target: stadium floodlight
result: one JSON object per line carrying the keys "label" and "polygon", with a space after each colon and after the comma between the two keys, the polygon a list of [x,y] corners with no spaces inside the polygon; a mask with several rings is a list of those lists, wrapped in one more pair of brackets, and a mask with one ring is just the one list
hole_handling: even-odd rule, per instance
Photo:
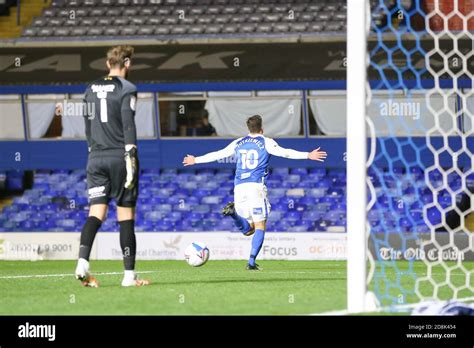
{"label": "stadium floodlight", "polygon": [[470,0],[415,0],[410,2],[375,0],[348,0],[347,71],[347,194],[348,272],[347,289],[348,311],[352,313],[377,310],[407,310],[425,301],[474,301],[474,234],[469,223],[474,207],[474,173],[472,136],[474,132],[473,57],[474,6]]}

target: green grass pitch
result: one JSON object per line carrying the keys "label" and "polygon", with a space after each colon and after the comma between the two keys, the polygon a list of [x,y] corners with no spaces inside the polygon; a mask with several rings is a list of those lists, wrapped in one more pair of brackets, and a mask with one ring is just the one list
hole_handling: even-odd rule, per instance
{"label": "green grass pitch", "polygon": [[[73,275],[76,261],[0,261],[0,315],[196,315],[302,315],[344,310],[346,306],[346,261],[261,261],[262,271],[244,271],[246,261],[220,261],[212,260],[202,267],[194,268],[181,261],[137,261],[137,272],[148,272],[140,276],[151,281],[152,285],[139,288],[122,288],[120,284],[122,277],[122,261],[92,261],[91,266],[100,283],[100,288],[83,288]],[[414,273],[421,277],[426,271],[426,266],[421,262],[410,263],[403,261],[393,262],[378,262],[370,290],[376,289],[383,304],[399,297],[401,290],[406,293],[414,288]],[[449,279],[450,283],[459,287],[466,282],[466,273],[453,269]],[[446,271],[440,266],[433,269],[432,276],[434,281],[441,284],[447,279]],[[440,286],[438,295],[446,300],[454,295],[448,286]],[[420,289],[428,295],[434,291],[427,281]],[[474,262],[464,262],[464,266],[470,273],[474,272]],[[473,296],[472,291],[466,289],[460,293],[461,297]],[[419,302],[413,295],[405,298],[405,302]],[[445,266],[456,267],[455,263],[449,262]]]}
{"label": "green grass pitch", "polygon": [[[0,261],[0,314],[15,315],[77,315],[113,315],[128,314],[147,315],[242,314],[266,314],[270,315],[307,314],[344,309],[346,305],[346,263],[337,261],[261,261],[260,265],[265,269],[257,272],[244,270],[246,261],[210,261],[201,268],[192,268],[183,261],[137,261],[137,271],[154,271],[140,276],[153,282],[150,286],[138,288],[122,288],[120,284],[122,277],[122,261],[91,261],[92,272],[121,272],[114,275],[96,275],[100,283],[100,288],[85,288],[73,277],[76,261]],[[12,278],[12,276],[41,275],[64,275],[64,276]]]}

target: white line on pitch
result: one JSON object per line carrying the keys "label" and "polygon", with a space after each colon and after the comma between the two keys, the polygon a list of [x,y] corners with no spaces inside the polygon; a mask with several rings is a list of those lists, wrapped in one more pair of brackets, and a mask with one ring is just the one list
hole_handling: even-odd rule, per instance
{"label": "white line on pitch", "polygon": [[[12,279],[35,278],[42,278],[59,277],[63,277],[74,276],[74,273],[68,273],[64,274],[54,274],[32,275],[22,275],[4,276],[0,276],[0,279]],[[184,271],[172,270],[161,270],[159,271],[140,271],[135,273],[139,274],[160,273],[180,273]],[[92,272],[92,274],[97,275],[120,275],[124,272]],[[299,271],[301,272],[290,272],[293,274],[313,274],[316,272]],[[288,272],[276,271],[267,271],[264,273],[270,273],[274,274],[283,273],[288,274]],[[220,272],[230,273],[228,271],[220,270],[213,270],[209,272],[215,273]]]}
{"label": "white line on pitch", "polygon": [[[22,275],[4,276],[0,276],[0,279],[10,279],[33,278],[39,278],[60,277],[75,276],[71,272],[66,274],[54,274],[32,275]],[[157,271],[140,271],[136,272],[137,274],[160,273],[183,273],[186,271],[178,270],[161,270]],[[119,275],[123,274],[123,272],[92,272],[93,275]],[[294,274],[314,274],[318,272],[313,271],[295,271],[289,273]],[[233,271],[225,270],[210,270],[205,273],[225,273],[227,274]],[[274,274],[287,274],[290,272],[280,271],[265,271],[268,275],[269,273]],[[330,271],[326,273],[331,273]]]}
{"label": "white line on pitch", "polygon": [[[344,271],[327,271],[323,270],[305,271],[279,271],[265,270],[261,272],[268,274],[323,274],[325,273],[345,275],[347,273]],[[72,273],[68,273],[66,274],[54,274],[32,275],[22,275],[4,276],[0,276],[0,279],[17,279],[40,278],[65,277],[71,276],[75,275]],[[157,271],[143,271],[135,272],[138,274],[163,273],[183,273],[186,271],[178,270],[161,270]],[[209,269],[204,273],[224,273],[229,274],[232,270],[227,270]],[[92,274],[97,275],[120,275],[124,272],[92,272]],[[451,276],[466,276],[466,273],[451,273]],[[432,273],[432,275],[442,275],[445,273]],[[234,271],[240,272],[240,270],[236,270]]]}
{"label": "white line on pitch", "polygon": [[[68,273],[66,274],[55,274],[33,275],[27,275],[5,276],[0,276],[0,279],[12,279],[31,278],[40,278],[59,277],[63,277],[74,276],[74,274],[72,273]],[[95,272],[92,274],[97,275],[120,275],[124,273],[122,272]],[[135,273],[139,274],[157,273],[160,271],[141,271]]]}

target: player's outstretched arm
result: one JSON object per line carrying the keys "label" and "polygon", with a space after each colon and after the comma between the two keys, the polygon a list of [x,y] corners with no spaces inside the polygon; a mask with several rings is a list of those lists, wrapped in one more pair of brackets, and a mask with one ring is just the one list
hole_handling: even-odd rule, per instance
{"label": "player's outstretched arm", "polygon": [[236,144],[240,139],[236,139],[225,148],[218,151],[208,153],[202,156],[195,157],[195,156],[189,154],[184,158],[182,162],[184,166],[188,166],[201,163],[207,163],[216,161],[225,158],[229,157],[233,155],[235,150]]}
{"label": "player's outstretched arm", "polygon": [[324,151],[322,151],[318,148],[310,152],[303,152],[291,149],[284,148],[278,145],[276,141],[270,138],[266,138],[265,143],[266,149],[270,155],[274,155],[280,157],[291,159],[305,159],[314,160],[318,161],[323,162],[327,156],[327,153]]}
{"label": "player's outstretched arm", "polygon": [[196,164],[195,160],[195,156],[189,155],[189,154],[185,156],[187,157],[184,157],[183,162],[182,162],[184,166],[188,166]]}
{"label": "player's outstretched arm", "polygon": [[308,159],[322,162],[326,159],[327,155],[328,154],[324,151],[320,151],[320,147],[318,147],[318,148],[308,153]]}

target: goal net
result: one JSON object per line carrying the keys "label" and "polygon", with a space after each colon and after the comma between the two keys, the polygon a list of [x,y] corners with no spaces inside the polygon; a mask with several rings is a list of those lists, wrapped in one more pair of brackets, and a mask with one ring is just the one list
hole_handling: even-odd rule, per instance
{"label": "goal net", "polygon": [[[368,140],[365,172],[367,209],[364,217],[367,267],[358,273],[351,270],[354,254],[349,259],[349,277],[363,275],[366,279],[364,295],[374,293],[378,309],[398,310],[408,309],[418,302],[453,300],[472,301],[474,297],[474,219],[472,198],[474,190],[474,100],[472,84],[474,63],[474,1],[470,0],[371,0],[366,9],[366,42],[365,135]],[[353,234],[360,233],[348,220],[349,243]],[[369,310],[367,296],[352,301],[365,301],[360,309]],[[354,137],[348,137],[348,150],[354,143]],[[348,80],[348,94],[355,89]],[[355,168],[348,167],[348,180]],[[351,303],[351,288],[348,288],[349,308]],[[349,52],[348,64],[351,69],[351,57]],[[349,106],[348,118],[353,117]],[[348,119],[348,132],[352,130]],[[352,35],[349,24],[348,37]]]}

